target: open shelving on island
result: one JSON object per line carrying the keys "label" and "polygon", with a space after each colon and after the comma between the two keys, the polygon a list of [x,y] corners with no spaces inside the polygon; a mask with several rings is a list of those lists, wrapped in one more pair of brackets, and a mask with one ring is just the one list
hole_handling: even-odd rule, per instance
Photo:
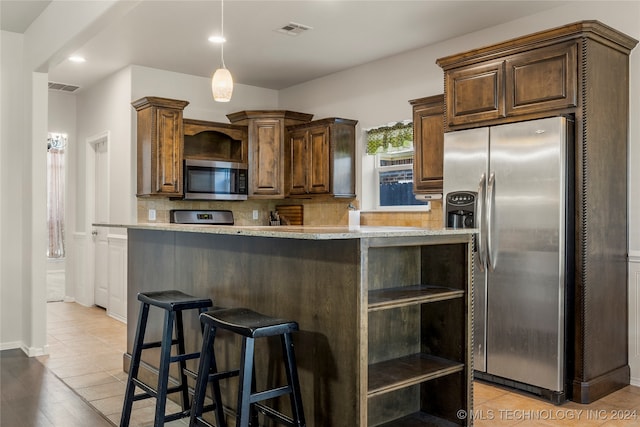
{"label": "open shelving on island", "polygon": [[367,352],[366,426],[469,426],[470,421],[459,415],[471,413],[471,309],[472,269],[470,263],[472,252],[472,236],[447,239],[443,242],[407,240],[406,244],[374,244],[363,249],[367,262],[363,280],[366,284]]}

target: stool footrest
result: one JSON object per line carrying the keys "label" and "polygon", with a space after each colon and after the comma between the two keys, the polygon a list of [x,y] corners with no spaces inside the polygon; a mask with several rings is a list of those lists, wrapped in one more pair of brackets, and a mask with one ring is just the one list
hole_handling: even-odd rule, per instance
{"label": "stool footrest", "polygon": [[132,378],[131,380],[137,387],[141,388],[145,392],[142,394],[138,394],[134,396],[133,400],[135,401],[144,399],[152,397],[157,398],[157,391],[140,380],[136,378]]}
{"label": "stool footrest", "polygon": [[[146,349],[153,348],[160,348],[163,342],[159,341],[155,341],[153,342],[143,343],[141,348],[144,350]],[[171,346],[179,344],[178,339],[172,339],[171,344]]]}
{"label": "stool footrest", "polygon": [[184,410],[186,411],[177,412],[172,414],[166,415],[165,416],[164,421],[167,422],[174,421],[180,419],[186,418],[190,416],[190,410]]}
{"label": "stool footrest", "polygon": [[293,419],[277,411],[272,408],[260,403],[254,403],[255,407],[263,414],[279,421],[284,424],[291,426],[295,426]]}
{"label": "stool footrest", "polygon": [[289,394],[293,391],[290,385],[280,387],[260,392],[251,393],[250,402],[251,403],[259,402],[281,396],[287,394]]}
{"label": "stool footrest", "polygon": [[[133,401],[141,400],[152,397],[157,398],[157,391],[140,380],[136,378],[131,379],[137,387],[141,388],[145,392],[135,395],[134,395]],[[167,388],[167,394],[175,393],[183,390],[184,386],[178,385],[173,387]]]}
{"label": "stool footrest", "polygon": [[211,380],[217,379],[217,380],[229,378],[237,376],[239,376],[239,371],[237,368],[236,370],[220,372],[209,374],[208,379],[208,381],[213,381]]}
{"label": "stool footrest", "polygon": [[200,356],[200,352],[195,352],[197,353],[192,353],[180,355],[171,356],[170,359],[170,363],[172,363],[184,361],[198,358]]}

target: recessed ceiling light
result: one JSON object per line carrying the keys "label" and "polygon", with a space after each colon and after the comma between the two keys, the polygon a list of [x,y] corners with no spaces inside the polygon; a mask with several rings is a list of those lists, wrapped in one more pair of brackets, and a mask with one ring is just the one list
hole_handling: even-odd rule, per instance
{"label": "recessed ceiling light", "polygon": [[226,39],[222,36],[212,36],[208,38],[209,43],[210,42],[219,44],[227,42],[226,41]]}
{"label": "recessed ceiling light", "polygon": [[78,63],[82,63],[86,62],[86,59],[84,57],[78,56],[72,56],[68,58],[70,61]]}

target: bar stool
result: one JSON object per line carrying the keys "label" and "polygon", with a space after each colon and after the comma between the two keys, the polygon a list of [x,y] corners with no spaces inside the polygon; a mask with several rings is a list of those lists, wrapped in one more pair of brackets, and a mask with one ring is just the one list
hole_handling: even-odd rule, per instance
{"label": "bar stool", "polygon": [[[242,336],[242,343],[237,410],[236,415],[236,427],[258,427],[256,410],[288,426],[301,427],[306,426],[303,410],[302,401],[291,333],[298,330],[298,323],[291,321],[270,317],[245,308],[228,308],[206,312],[200,315],[200,319],[204,326],[203,344],[194,394],[190,426],[212,426],[202,418],[207,383],[212,383],[216,412],[216,427],[226,427],[220,398],[219,379],[228,376],[226,372],[218,373],[215,364],[215,356],[213,346],[217,328],[227,330]],[[254,352],[255,338],[281,336],[284,363],[287,379],[287,385],[258,392],[255,391]],[[293,419],[280,412],[259,402],[281,396],[289,393]]]}
{"label": "bar stool", "polygon": [[[131,362],[126,389],[120,427],[128,427],[130,419],[133,402],[149,398],[156,398],[156,405],[154,427],[163,426],[165,422],[188,417],[190,413],[190,406],[186,373],[186,360],[199,358],[200,352],[186,353],[185,347],[182,311],[196,309],[201,313],[212,307],[212,299],[191,296],[176,290],[148,292],[138,294],[138,300],[141,302]],[[156,390],[138,379],[142,350],[161,347],[160,364],[158,370],[158,382]],[[150,305],[165,310],[163,330],[161,341],[157,341],[145,343],[144,339]],[[167,394],[181,392],[182,411],[165,416]],[[170,363],[179,363],[180,385],[168,388],[169,373]],[[171,350],[174,345],[178,346],[176,355],[171,356]],[[139,394],[135,394],[136,387],[142,388],[143,392]],[[175,324],[176,339],[172,338]]]}

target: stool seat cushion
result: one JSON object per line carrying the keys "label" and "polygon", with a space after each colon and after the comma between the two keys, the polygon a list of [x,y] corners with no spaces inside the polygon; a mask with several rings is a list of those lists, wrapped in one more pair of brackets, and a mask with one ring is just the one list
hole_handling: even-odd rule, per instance
{"label": "stool seat cushion", "polygon": [[213,304],[211,299],[192,296],[176,290],[169,290],[165,291],[157,291],[138,293],[138,300],[144,303],[162,308],[168,310],[175,311],[204,308],[212,307]]}
{"label": "stool seat cushion", "polygon": [[214,327],[229,330],[238,334],[251,338],[257,338],[278,335],[298,330],[298,324],[294,321],[270,317],[246,308],[226,308],[205,312],[200,315],[201,321]]}

